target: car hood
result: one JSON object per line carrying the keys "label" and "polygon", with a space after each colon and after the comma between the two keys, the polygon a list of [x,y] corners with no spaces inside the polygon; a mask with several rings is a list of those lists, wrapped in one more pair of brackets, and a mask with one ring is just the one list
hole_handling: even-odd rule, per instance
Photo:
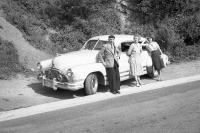
{"label": "car hood", "polygon": [[76,51],[60,55],[60,56],[55,57],[52,61],[52,63],[53,67],[58,69],[62,71],[67,71],[67,69],[77,66],[87,64],[94,63],[96,62],[96,58],[98,53],[98,51],[94,50],[79,50],[81,51]]}

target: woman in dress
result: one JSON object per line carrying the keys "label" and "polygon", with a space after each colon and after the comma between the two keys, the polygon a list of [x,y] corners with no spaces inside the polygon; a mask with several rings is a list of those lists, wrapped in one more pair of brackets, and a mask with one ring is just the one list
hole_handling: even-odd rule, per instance
{"label": "woman in dress", "polygon": [[152,38],[148,37],[147,40],[148,40],[147,49],[150,51],[152,59],[153,65],[155,69],[158,73],[158,76],[157,81],[160,81],[161,79],[161,71],[163,67],[164,69],[164,64],[162,62],[161,58],[162,52],[157,42],[152,41]]}
{"label": "woman in dress", "polygon": [[129,59],[130,67],[130,74],[135,77],[136,82],[136,86],[139,87],[141,85],[142,85],[140,78],[140,74],[141,76],[143,71],[142,70],[141,57],[142,47],[140,43],[139,44],[139,40],[140,36],[139,35],[135,35],[137,36],[134,36],[134,43],[131,44],[127,53],[130,57]]}

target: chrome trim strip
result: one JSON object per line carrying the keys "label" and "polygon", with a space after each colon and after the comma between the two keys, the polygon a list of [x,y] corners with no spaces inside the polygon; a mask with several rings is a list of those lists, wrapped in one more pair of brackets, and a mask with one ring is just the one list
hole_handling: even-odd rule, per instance
{"label": "chrome trim strip", "polygon": [[44,86],[49,87],[55,90],[57,90],[59,88],[69,90],[75,91],[80,89],[83,88],[84,88],[84,86],[81,82],[75,83],[70,83],[64,82],[64,83],[56,81],[54,80],[56,79],[52,80],[44,78],[42,81],[43,85]]}

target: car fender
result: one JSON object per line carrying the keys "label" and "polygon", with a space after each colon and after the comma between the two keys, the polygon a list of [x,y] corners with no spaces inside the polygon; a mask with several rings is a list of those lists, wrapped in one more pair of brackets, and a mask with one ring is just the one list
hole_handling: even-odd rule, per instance
{"label": "car fender", "polygon": [[38,70],[43,71],[48,69],[51,68],[52,64],[52,59],[46,59],[48,60],[44,60],[37,63],[37,66]]}
{"label": "car fender", "polygon": [[105,78],[104,78],[106,75],[106,70],[102,63],[94,63],[90,64],[82,65],[71,68],[72,71],[74,75],[74,80],[76,81],[80,81],[84,82],[88,75],[92,73],[96,73],[100,75],[98,75],[99,77],[100,78],[101,78],[100,84],[104,84],[105,80]]}

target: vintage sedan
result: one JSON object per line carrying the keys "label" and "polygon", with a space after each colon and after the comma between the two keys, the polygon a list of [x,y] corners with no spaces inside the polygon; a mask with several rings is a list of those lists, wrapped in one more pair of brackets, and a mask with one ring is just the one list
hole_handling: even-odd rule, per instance
{"label": "vintage sedan", "polygon": [[[98,55],[99,51],[103,45],[103,44],[108,43],[108,35],[101,35],[103,36],[98,36],[90,38],[83,46],[79,51],[70,52],[65,54],[61,54],[52,59],[41,61],[37,64],[40,74],[38,75],[38,79],[41,80],[43,86],[52,88],[54,90],[61,89],[65,89],[75,91],[84,88],[87,95],[90,95],[96,93],[99,85],[106,85],[108,84],[105,67],[99,61]],[[120,80],[123,81],[128,79],[133,78],[130,74],[130,67],[128,61],[129,58],[126,53],[130,46],[133,41],[133,35],[115,35],[115,43],[116,47],[118,47],[121,52],[119,63]],[[152,65],[152,61],[151,57],[147,51],[144,45],[141,57],[142,55],[143,75],[147,74],[152,77],[156,76]],[[141,42],[145,40],[145,38],[141,38]],[[166,60],[167,65],[168,60],[165,54]]]}

